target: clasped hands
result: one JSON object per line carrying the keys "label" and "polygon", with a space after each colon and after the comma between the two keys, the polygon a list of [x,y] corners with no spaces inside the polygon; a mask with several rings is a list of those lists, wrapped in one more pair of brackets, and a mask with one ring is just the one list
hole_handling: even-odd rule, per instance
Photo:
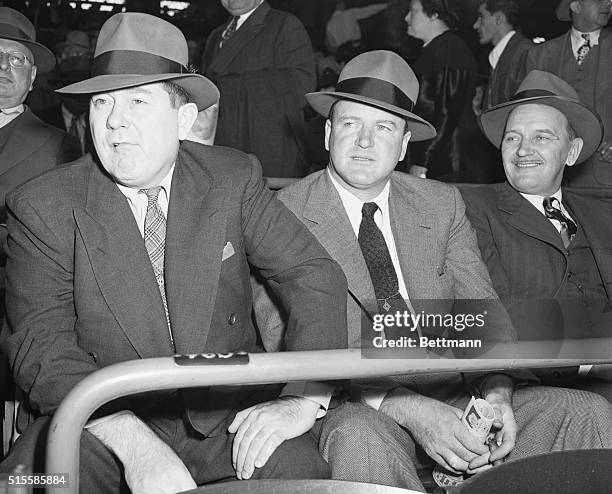
{"label": "clasped hands", "polygon": [[517,429],[511,405],[504,400],[496,397],[486,397],[495,410],[495,419],[493,425],[491,437],[494,444],[491,448],[473,435],[461,421],[463,411],[457,408],[429,398],[423,399],[408,427],[414,438],[431,458],[443,467],[457,473],[475,474],[488,469],[502,461],[511,452],[515,445]]}

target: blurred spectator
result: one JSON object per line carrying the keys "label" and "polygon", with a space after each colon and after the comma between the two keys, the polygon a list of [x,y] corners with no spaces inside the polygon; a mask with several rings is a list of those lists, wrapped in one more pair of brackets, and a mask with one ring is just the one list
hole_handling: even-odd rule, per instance
{"label": "blurred spectator", "polygon": [[207,41],[203,56],[202,72],[217,85],[221,93],[216,144],[233,147],[256,155],[261,161],[265,177],[299,177],[304,175],[307,167],[304,155],[304,123],[303,110],[306,105],[304,94],[315,89],[316,81],[314,58],[310,41],[304,27],[293,15],[273,9],[263,0],[221,0],[223,5],[232,16],[229,21],[212,32]]}
{"label": "blurred spectator", "polygon": [[477,63],[465,42],[451,31],[457,24],[458,18],[456,13],[448,9],[446,0],[412,0],[409,11],[405,19],[408,25],[408,34],[424,41],[424,49],[414,65],[414,69],[420,81],[420,90],[415,112],[434,125],[438,136],[428,141],[410,143],[410,165],[409,172],[414,175],[448,181],[465,181],[465,164],[462,164],[459,124],[465,113],[471,113],[470,103],[472,99],[475,83]]}
{"label": "blurred spectator", "polygon": [[489,54],[490,73],[488,83],[484,90],[481,105],[475,105],[478,116],[483,111],[498,104],[509,100],[519,86],[525,75],[524,68],[527,51],[533,46],[532,42],[515,29],[518,24],[519,6],[518,0],[481,0],[478,10],[478,17],[473,27],[477,31],[481,45],[492,43],[494,47]]}
{"label": "blurred spectator", "polygon": [[352,48],[360,44],[362,35],[358,21],[375,15],[387,8],[387,4],[383,3],[375,4],[357,8],[347,8],[345,0],[339,0],[336,4],[336,9],[327,23],[326,30],[326,46],[330,53],[337,53],[342,45],[349,44]]}
{"label": "blurred spectator", "polygon": [[612,185],[612,83],[612,33],[604,28],[610,20],[612,3],[608,0],[563,0],[559,3],[556,14],[559,20],[572,22],[572,27],[567,33],[531,49],[527,57],[526,72],[536,69],[553,73],[568,82],[577,92],[581,101],[597,111],[603,122],[604,128],[603,142],[596,153],[582,166],[569,169],[565,174],[566,184],[575,187],[599,187]]}

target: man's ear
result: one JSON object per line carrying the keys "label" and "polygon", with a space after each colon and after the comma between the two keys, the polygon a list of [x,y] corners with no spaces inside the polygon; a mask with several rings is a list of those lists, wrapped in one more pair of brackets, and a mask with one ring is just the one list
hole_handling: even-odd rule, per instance
{"label": "man's ear", "polygon": [[501,12],[495,12],[493,15],[495,20],[495,24],[498,26],[504,23],[506,19],[505,15]]}
{"label": "man's ear", "polygon": [[402,149],[398,162],[403,160],[406,154],[407,148],[408,143],[411,137],[411,133],[410,131],[406,131],[403,137],[402,142]]}
{"label": "man's ear", "polygon": [[37,71],[37,67],[36,65],[32,65],[31,72],[31,83],[28,91],[32,91],[35,79],[36,79]]}
{"label": "man's ear", "polygon": [[325,148],[329,153],[330,149],[329,142],[330,142],[331,130],[332,124],[330,119],[327,119],[325,125]]}
{"label": "man's ear", "polygon": [[574,13],[580,13],[582,9],[582,5],[580,1],[578,0],[573,0],[572,2],[571,0],[569,7],[570,7],[570,11]]}
{"label": "man's ear", "polygon": [[186,139],[190,132],[192,127],[196,120],[198,116],[198,109],[196,103],[187,103],[178,107],[178,136],[180,141]]}
{"label": "man's ear", "polygon": [[573,166],[576,162],[578,158],[583,147],[584,143],[583,139],[579,137],[576,138],[571,141],[571,146],[566,159],[566,166]]}

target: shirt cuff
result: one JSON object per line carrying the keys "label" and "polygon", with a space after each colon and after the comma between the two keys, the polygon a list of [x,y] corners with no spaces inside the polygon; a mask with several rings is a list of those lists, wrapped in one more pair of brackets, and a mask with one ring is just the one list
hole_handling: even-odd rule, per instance
{"label": "shirt cuff", "polygon": [[128,410],[124,410],[122,411],[116,412],[96,419],[90,420],[85,424],[84,428],[87,429],[94,426],[101,424],[119,416],[130,414],[130,415],[134,415],[132,411]]}
{"label": "shirt cuff", "polygon": [[335,387],[335,386],[326,383],[305,381],[298,381],[296,382],[290,382],[285,385],[281,391],[280,396],[296,396],[306,398],[318,403],[321,406],[317,412],[316,419],[323,417],[327,412]]}

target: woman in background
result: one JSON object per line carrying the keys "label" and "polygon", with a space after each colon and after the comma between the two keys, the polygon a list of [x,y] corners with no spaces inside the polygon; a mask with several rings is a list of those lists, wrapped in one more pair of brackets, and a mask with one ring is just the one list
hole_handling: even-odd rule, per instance
{"label": "woman in background", "polygon": [[466,167],[462,166],[459,130],[459,124],[469,107],[474,92],[477,63],[466,43],[452,31],[458,24],[458,15],[449,9],[447,0],[411,0],[410,9],[405,19],[408,26],[408,34],[424,42],[423,50],[413,67],[420,81],[420,90],[415,112],[434,125],[438,135],[432,140],[410,144],[410,173],[418,176],[456,182],[469,180],[465,172]]}

